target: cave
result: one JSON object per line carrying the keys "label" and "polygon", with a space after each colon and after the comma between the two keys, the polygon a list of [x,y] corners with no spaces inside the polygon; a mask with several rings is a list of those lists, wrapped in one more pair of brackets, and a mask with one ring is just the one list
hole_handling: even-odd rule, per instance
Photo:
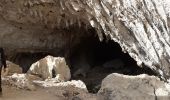
{"label": "cave", "polygon": [[[90,93],[95,93],[100,89],[100,85],[103,79],[108,75],[112,73],[118,73],[126,75],[135,75],[144,74],[153,75],[157,76],[157,74],[147,66],[146,67],[143,63],[141,66],[138,66],[136,61],[127,53],[123,52],[122,49],[119,44],[110,39],[103,34],[104,37],[102,41],[100,40],[96,30],[95,29],[91,27],[87,29],[84,28],[86,27],[81,27],[77,28],[78,26],[76,25],[72,25],[74,26],[70,26],[70,29],[63,28],[61,33],[66,35],[62,35],[59,38],[57,34],[53,34],[56,32],[56,33],[59,31],[55,31],[50,34],[49,37],[53,39],[49,41],[57,44],[61,43],[57,39],[61,38],[60,41],[67,41],[62,44],[63,47],[50,49],[46,48],[44,51],[39,50],[35,52],[31,52],[28,50],[29,51],[18,52],[11,57],[8,57],[8,59],[17,64],[21,66],[23,70],[23,73],[26,73],[31,65],[33,63],[48,55],[65,57],[66,61],[70,68],[71,69],[72,79],[78,80],[82,80],[86,85]],[[72,42],[69,41],[70,37],[69,33],[74,33]],[[46,38],[42,37],[44,38],[39,37],[41,41],[42,40]],[[47,33],[44,37],[48,37]]]}
{"label": "cave", "polygon": [[136,75],[145,74],[157,76],[157,74],[152,70],[148,67],[143,64],[140,66],[138,66],[136,61],[131,57],[130,57],[128,53],[124,53],[121,48],[120,45],[112,40],[105,40],[101,41],[97,38],[99,37],[92,36],[82,40],[79,44],[74,47],[71,53],[69,58],[69,62],[72,74],[72,79],[78,80],[82,80],[86,85],[90,93],[97,93],[100,88],[100,85],[103,79],[108,75],[112,73],[117,73],[127,75],[131,75],[135,76]]}
{"label": "cave", "polygon": [[126,53],[122,52],[120,45],[112,40],[107,40],[106,38],[102,41],[101,42],[96,34],[96,30],[90,29],[89,32],[93,34],[92,35],[88,35],[76,40],[80,40],[77,44],[73,46],[69,49],[65,50],[62,52],[57,53],[49,51],[45,52],[22,52],[16,53],[12,58],[8,58],[13,62],[14,62],[22,67],[23,71],[23,73],[26,73],[31,65],[33,63],[48,55],[65,57],[66,61],[69,66],[71,70],[72,78],[71,80],[82,80],[86,85],[90,93],[97,93],[100,88],[100,85],[103,79],[108,75],[112,73],[117,73],[127,75],[136,75],[145,74],[158,76],[157,75],[153,70],[143,64],[140,66],[138,66],[136,61]]}
{"label": "cave", "polygon": [[[166,0],[161,1],[153,0],[143,0],[139,1],[119,0],[23,0],[0,0],[0,47],[4,48],[6,53],[7,59],[21,66],[23,70],[23,73],[27,73],[30,66],[33,63],[48,55],[59,57],[59,56],[64,57],[71,70],[72,78],[71,80],[82,80],[86,85],[90,93],[96,93],[100,87],[101,82],[105,77],[111,73],[118,73],[124,76],[135,77],[142,73],[155,76],[162,81],[169,83],[170,79],[170,30],[170,3]],[[164,96],[170,94],[169,92],[163,92],[162,86],[157,87],[159,84],[150,84],[148,77],[144,77],[149,81],[142,80],[139,84],[141,86],[146,83],[148,83],[147,91],[143,91],[144,98],[151,94],[155,96],[154,99],[159,99],[158,96]],[[135,87],[130,91],[130,95],[120,93],[118,96],[129,97],[142,95],[141,90],[132,83],[130,84]],[[115,100],[115,90],[114,85],[118,87],[119,81],[118,84],[111,84],[109,89],[105,88],[106,96],[110,99],[111,95]],[[139,90],[139,95],[133,95],[134,90]],[[54,78],[56,73],[53,71],[52,73]],[[150,87],[152,92],[147,92]],[[126,82],[120,82],[121,85]],[[64,97],[68,95],[67,91]],[[108,90],[112,88],[113,91]],[[124,85],[129,85],[129,81],[128,84]]]}

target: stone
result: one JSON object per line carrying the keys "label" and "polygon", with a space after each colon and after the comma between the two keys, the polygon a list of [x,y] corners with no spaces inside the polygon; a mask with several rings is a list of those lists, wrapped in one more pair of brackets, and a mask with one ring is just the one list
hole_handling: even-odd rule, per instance
{"label": "stone", "polygon": [[170,96],[170,92],[168,88],[166,87],[170,85],[170,84],[166,83],[167,82],[162,81],[158,78],[155,76],[149,76],[145,74],[143,74],[135,76],[131,76],[114,73],[107,76],[107,77],[103,79],[101,86],[101,88],[97,93],[99,100],[169,100]]}
{"label": "stone", "polygon": [[57,83],[50,79],[49,80],[43,81],[34,81],[33,83],[37,85],[38,86],[45,88],[47,90],[48,90],[49,93],[53,94],[58,97],[61,97],[62,100],[66,100],[64,99],[69,100],[96,100],[96,95],[94,95],[88,92],[87,88],[86,87],[85,83],[79,80],[72,80],[70,81]]}
{"label": "stone", "polygon": [[87,89],[85,83],[80,80],[73,80],[65,82],[58,83],[56,82],[52,79],[49,79],[44,81],[36,80],[32,81],[39,86],[46,88],[49,87],[66,87],[73,86],[82,90],[86,91],[87,93]]}
{"label": "stone", "polygon": [[30,78],[30,75],[26,74],[15,74],[17,73],[13,74],[12,76],[7,76],[2,78],[2,84],[5,85],[11,86],[21,89],[32,90],[30,91],[36,90],[36,88],[34,84],[31,82],[35,79],[37,80],[39,78],[35,78],[36,77],[35,75],[34,78],[31,77],[33,77],[32,75]]}
{"label": "stone", "polygon": [[39,76],[45,80],[45,79],[49,79],[54,78],[59,82],[63,81],[67,81],[70,80],[71,77],[70,70],[67,64],[66,63],[65,59],[61,57],[54,57],[49,55],[49,56],[44,57],[46,58],[41,59],[38,61],[32,64],[30,68],[27,73]]}
{"label": "stone", "polygon": [[9,61],[6,61],[7,67],[4,71],[4,66],[2,69],[2,76],[10,76],[14,74],[14,73],[21,74],[22,72],[22,68],[20,66]]}
{"label": "stone", "polygon": [[[71,50],[86,37],[86,38],[92,36],[86,33],[92,33],[90,29],[95,30],[94,34],[97,35],[100,40],[111,40],[117,42],[122,47],[122,51],[126,52],[133,58],[137,61],[138,65],[144,64],[149,67],[160,75],[167,81],[170,77],[170,61],[167,59],[170,58],[170,30],[170,4],[169,0],[105,0],[107,1],[99,0],[95,0],[92,2],[88,0],[80,1],[82,0],[77,0],[77,3],[73,0],[35,0],[37,1],[25,0],[24,2],[19,0],[0,0],[0,41],[1,39],[0,46],[5,49],[8,58],[15,58],[15,53],[39,52],[43,52],[59,54],[63,54],[67,51],[71,49]],[[90,40],[91,38],[86,39]]]}

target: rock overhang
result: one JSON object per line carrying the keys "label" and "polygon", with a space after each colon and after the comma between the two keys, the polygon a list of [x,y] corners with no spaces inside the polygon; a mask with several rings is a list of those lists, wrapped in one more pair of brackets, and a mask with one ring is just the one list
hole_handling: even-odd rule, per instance
{"label": "rock overhang", "polygon": [[148,0],[150,1],[142,0],[130,2],[127,0],[123,1],[119,0],[115,1],[115,0],[106,1],[94,0],[95,1],[87,0],[82,1],[80,0],[75,1],[71,0],[33,0],[35,1],[27,0],[2,0],[0,3],[0,8],[1,22],[0,26],[1,36],[1,45],[9,50],[9,52],[13,51],[26,52],[44,52],[56,50],[68,50],[64,47],[70,47],[70,43],[72,48],[74,45],[78,44],[82,37],[86,37],[88,32],[89,28],[94,28],[100,40],[101,40],[105,37],[119,43],[119,44],[124,52],[128,52],[132,58],[134,58],[138,63],[139,66],[143,63],[161,75],[165,80],[169,78],[170,74],[169,65],[170,64],[169,59],[170,54],[169,51],[169,20],[169,2],[165,0],[160,3],[156,1]]}

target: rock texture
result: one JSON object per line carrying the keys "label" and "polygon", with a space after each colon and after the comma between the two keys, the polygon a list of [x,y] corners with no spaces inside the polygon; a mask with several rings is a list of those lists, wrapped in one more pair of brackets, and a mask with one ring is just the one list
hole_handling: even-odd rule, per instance
{"label": "rock texture", "polygon": [[[31,98],[37,97],[37,96],[33,94],[38,94],[38,100],[40,99],[44,100],[44,98],[40,98],[39,99],[39,95],[43,95],[42,97],[45,95],[47,95],[49,99],[49,93],[53,99],[54,96],[55,100],[169,100],[170,96],[170,84],[163,81],[160,81],[160,79],[154,76],[149,76],[145,74],[140,75],[136,76],[130,76],[114,73],[109,75],[102,81],[101,87],[97,94],[93,94],[89,93],[87,89],[85,84],[82,81],[78,80],[71,80],[71,81],[56,83],[53,79],[45,80],[45,81],[35,76],[27,74],[15,74],[11,76],[4,77],[2,82],[3,87],[12,87],[10,86],[15,87],[21,91],[19,92],[24,91],[24,93],[28,93]],[[14,90],[14,88],[3,95],[7,96],[2,99],[6,100],[5,98],[9,98],[11,99],[6,99],[8,100],[12,100],[12,97],[6,95],[16,94],[10,92]],[[16,95],[13,97],[15,97],[19,98],[16,100],[21,100],[23,99],[18,97],[22,95]],[[31,91],[31,94],[24,90],[34,90],[35,91]],[[7,92],[6,88],[3,90]],[[28,95],[25,96],[28,97]]]}
{"label": "rock texture", "polygon": [[[6,77],[3,78],[3,83],[2,85],[4,90],[3,93],[3,97],[1,98],[0,99],[7,100],[24,100],[22,99],[31,100],[35,99],[38,100],[48,100],[46,99],[55,100],[92,100],[96,100],[96,95],[92,94],[90,94],[87,90],[86,86],[82,81],[78,80],[79,81],[74,80],[65,82],[56,83],[50,80],[46,81],[44,81],[40,79],[35,76],[30,75],[26,74],[14,74],[14,75]],[[25,91],[27,90],[35,90],[33,91]]]}
{"label": "rock texture", "polygon": [[[51,86],[47,87],[41,86],[43,85],[38,84],[36,85],[39,85],[38,88],[37,87],[35,91],[29,91],[12,87],[6,86],[8,85],[3,85],[3,97],[1,98],[0,99],[5,100],[37,100],[96,100],[96,95],[88,93],[87,89],[85,87],[84,89],[85,85],[82,81],[75,81],[75,80],[73,81],[57,83],[52,83],[56,85],[55,86],[51,84]],[[41,82],[43,82],[42,80]]]}
{"label": "rock texture", "polygon": [[40,78],[35,78],[35,77],[35,75],[33,79],[33,76],[25,74],[14,74],[11,76],[7,76],[2,78],[2,84],[5,85],[16,87],[20,89],[35,90],[36,89],[32,82],[34,79],[36,79],[36,80]]}
{"label": "rock texture", "polygon": [[130,76],[119,74],[114,73],[109,75],[108,75],[102,82],[101,88],[98,93],[98,96],[99,100],[169,100],[170,96],[170,84],[164,83],[166,82],[160,81],[157,77],[153,76],[150,76],[143,74],[136,76]]}
{"label": "rock texture", "polygon": [[4,68],[2,68],[2,72],[1,75],[4,76],[10,76],[14,74],[14,73],[21,74],[22,72],[22,68],[20,66],[13,63],[9,61],[6,61],[7,65],[7,67],[4,71]]}
{"label": "rock texture", "polygon": [[18,52],[53,52],[57,53],[61,52],[68,53],[69,49],[75,46],[80,41],[82,37],[88,37],[87,33],[92,33],[88,30],[91,28],[95,29],[101,41],[105,37],[109,39],[113,40],[119,43],[122,48],[123,52],[128,52],[138,63],[139,66],[143,63],[151,68],[161,75],[166,81],[170,76],[170,61],[168,60],[170,57],[170,33],[169,31],[170,27],[169,23],[170,19],[170,2],[167,0],[105,0],[107,1],[99,0],[35,0],[0,0],[0,7],[0,46],[6,48],[8,56],[14,56],[14,53],[11,53],[11,51]]}
{"label": "rock texture", "polygon": [[81,81],[80,80],[76,81],[77,80],[73,80],[71,81],[64,82],[58,83],[56,83],[48,81],[34,81],[35,84],[42,87],[47,89],[49,93],[50,93],[56,96],[56,97],[60,97],[60,100],[88,100],[86,99],[90,100],[94,100],[96,99],[96,95],[93,95],[89,93],[87,89],[85,84]]}
{"label": "rock texture", "polygon": [[64,58],[60,57],[46,56],[46,57],[38,61],[31,65],[31,66],[27,73],[40,76],[41,78],[45,79],[49,79],[54,78],[58,81],[60,82],[61,81],[66,81],[70,80],[71,76],[70,70],[67,64],[66,63]]}

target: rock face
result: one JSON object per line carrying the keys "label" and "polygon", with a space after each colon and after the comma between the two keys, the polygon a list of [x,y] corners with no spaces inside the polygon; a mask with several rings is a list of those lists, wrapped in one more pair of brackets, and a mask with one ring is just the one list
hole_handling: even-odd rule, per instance
{"label": "rock face", "polygon": [[56,80],[61,81],[66,81],[70,80],[71,77],[70,70],[67,64],[66,63],[64,58],[60,57],[46,56],[46,57],[38,61],[31,65],[31,66],[27,73],[37,75],[44,79],[47,79],[56,78]]}
{"label": "rock face", "polygon": [[168,84],[164,82],[159,80],[157,77],[153,76],[149,76],[144,74],[136,76],[130,76],[113,73],[113,74],[108,75],[102,82],[101,88],[98,93],[99,98],[101,98],[98,100],[169,100],[170,96],[170,90],[169,88],[170,84]]}
{"label": "rock face", "polygon": [[7,54],[9,58],[19,52],[54,52],[58,54],[62,52],[63,53],[68,53],[68,51],[81,41],[82,37],[88,37],[91,32],[89,29],[95,29],[98,35],[100,40],[101,40],[105,37],[119,43],[123,51],[129,53],[131,57],[135,59],[138,63],[139,66],[143,63],[151,68],[161,75],[163,78],[168,79],[170,76],[170,61],[168,60],[170,57],[170,30],[170,2],[167,0],[131,0],[133,1],[125,0],[109,0],[105,1],[101,0],[76,0],[78,1],[70,0],[23,0],[1,0],[0,3],[0,45],[6,49]]}

